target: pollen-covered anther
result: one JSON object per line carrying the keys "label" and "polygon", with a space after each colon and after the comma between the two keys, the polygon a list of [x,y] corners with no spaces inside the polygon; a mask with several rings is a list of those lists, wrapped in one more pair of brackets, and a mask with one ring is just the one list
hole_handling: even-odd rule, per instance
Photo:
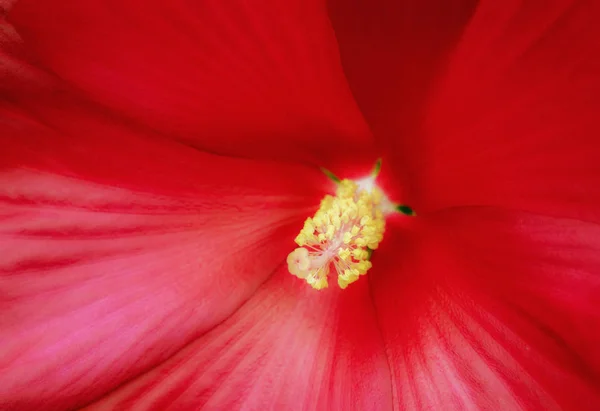
{"label": "pollen-covered anther", "polygon": [[315,289],[321,289],[328,286],[328,275],[333,268],[337,273],[338,286],[345,288],[351,283],[358,280],[359,276],[366,274],[371,267],[370,257],[371,251],[377,248],[385,232],[385,221],[379,205],[383,195],[377,187],[370,190],[361,190],[358,184],[350,180],[342,180],[338,185],[335,196],[328,195],[322,201],[319,209],[313,217],[306,220],[304,226],[294,241],[299,245],[287,258],[288,268],[291,274],[303,279]]}

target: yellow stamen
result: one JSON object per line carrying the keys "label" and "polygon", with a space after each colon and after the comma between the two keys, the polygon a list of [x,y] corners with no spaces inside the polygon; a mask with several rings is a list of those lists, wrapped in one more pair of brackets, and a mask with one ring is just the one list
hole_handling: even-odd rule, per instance
{"label": "yellow stamen", "polygon": [[304,280],[316,290],[328,287],[327,277],[332,266],[336,270],[338,277],[338,285],[344,289],[371,268],[370,251],[376,249],[383,237],[385,229],[385,221],[379,205],[384,195],[377,187],[367,190],[361,189],[358,184],[346,179],[339,182],[335,196],[327,195],[322,201],[319,209],[312,218],[308,218],[295,240],[299,247],[289,254],[287,260],[289,272]]}

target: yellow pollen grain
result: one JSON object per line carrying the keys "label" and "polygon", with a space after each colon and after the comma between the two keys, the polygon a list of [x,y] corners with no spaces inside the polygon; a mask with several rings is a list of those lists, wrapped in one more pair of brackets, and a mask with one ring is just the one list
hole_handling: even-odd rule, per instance
{"label": "yellow pollen grain", "polygon": [[304,280],[312,287],[319,290],[328,287],[328,275],[333,269],[337,273],[339,286],[343,289],[353,282],[357,281],[360,275],[365,275],[372,265],[369,259],[371,250],[376,249],[383,238],[385,227],[385,220],[379,206],[383,196],[382,192],[376,187],[370,190],[361,190],[355,182],[346,179],[339,182],[335,195],[327,195],[321,202],[320,207],[313,217],[306,220],[304,226],[294,241],[299,247],[290,253],[287,259],[288,267],[290,273]]}

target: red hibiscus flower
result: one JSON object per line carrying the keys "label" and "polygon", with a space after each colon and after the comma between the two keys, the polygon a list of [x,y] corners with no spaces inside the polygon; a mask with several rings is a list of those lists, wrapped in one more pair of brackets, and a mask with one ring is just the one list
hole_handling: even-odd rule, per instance
{"label": "red hibiscus flower", "polygon": [[[157,1],[18,0],[2,25],[0,75],[0,410],[88,409],[403,410],[595,410],[600,402],[600,64],[600,1],[444,0],[369,1],[365,0]],[[368,175],[377,157],[383,162],[374,187],[352,185]],[[384,205],[411,204],[418,216],[397,212]],[[337,185],[319,169],[323,167],[346,181]]]}

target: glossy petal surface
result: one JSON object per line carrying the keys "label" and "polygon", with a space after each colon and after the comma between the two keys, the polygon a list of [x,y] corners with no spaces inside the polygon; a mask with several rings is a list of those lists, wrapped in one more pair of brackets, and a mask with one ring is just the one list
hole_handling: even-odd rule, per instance
{"label": "glossy petal surface", "polygon": [[244,409],[277,410],[281,409],[314,410],[389,409],[391,405],[390,378],[379,331],[377,327],[366,281],[354,284],[343,292],[336,287],[317,292],[292,275],[284,267],[265,284],[257,293],[229,319],[191,344],[165,363],[90,407],[90,409]]}
{"label": "glossy petal surface", "polygon": [[127,1],[123,2],[78,0],[60,2],[23,0],[16,5],[9,16],[30,49],[35,51],[40,61],[93,99],[144,126],[149,126],[167,136],[212,152],[245,157],[284,158],[327,166],[335,153],[347,153],[349,165],[352,157],[370,150],[371,137],[348,88],[339,60],[336,41],[330,26],[325,5],[320,1],[310,0],[245,2],[241,1]]}
{"label": "glossy petal surface", "polygon": [[[185,344],[227,317],[260,286],[285,258],[294,237],[305,216],[313,212],[328,182],[319,171],[289,164],[229,159],[212,155],[151,135],[142,135],[84,103],[60,94],[38,95],[42,114],[37,116],[33,102],[27,112],[5,104],[0,108],[2,154],[0,158],[0,246],[3,256],[0,262],[0,408],[41,409],[71,408],[82,405],[169,357]],[[53,105],[43,105],[50,99]]]}
{"label": "glossy petal surface", "polygon": [[[599,401],[600,359],[598,355],[600,299],[600,226],[573,220],[548,218],[525,213],[483,208],[465,208],[441,212],[422,221],[419,230],[408,230],[383,245],[374,261],[372,280],[373,294],[392,370],[394,401],[400,409],[426,409],[595,410]],[[402,255],[391,251],[401,245],[404,251]]]}
{"label": "glossy petal surface", "polygon": [[419,149],[410,152],[416,158],[411,171],[415,177],[412,195],[416,208],[427,210],[463,205],[495,205],[561,217],[569,217],[600,222],[600,165],[598,161],[600,128],[597,114],[600,109],[600,30],[597,22],[600,15],[600,2],[561,0],[544,3],[513,1],[499,2],[491,0],[481,2],[430,102]]}

